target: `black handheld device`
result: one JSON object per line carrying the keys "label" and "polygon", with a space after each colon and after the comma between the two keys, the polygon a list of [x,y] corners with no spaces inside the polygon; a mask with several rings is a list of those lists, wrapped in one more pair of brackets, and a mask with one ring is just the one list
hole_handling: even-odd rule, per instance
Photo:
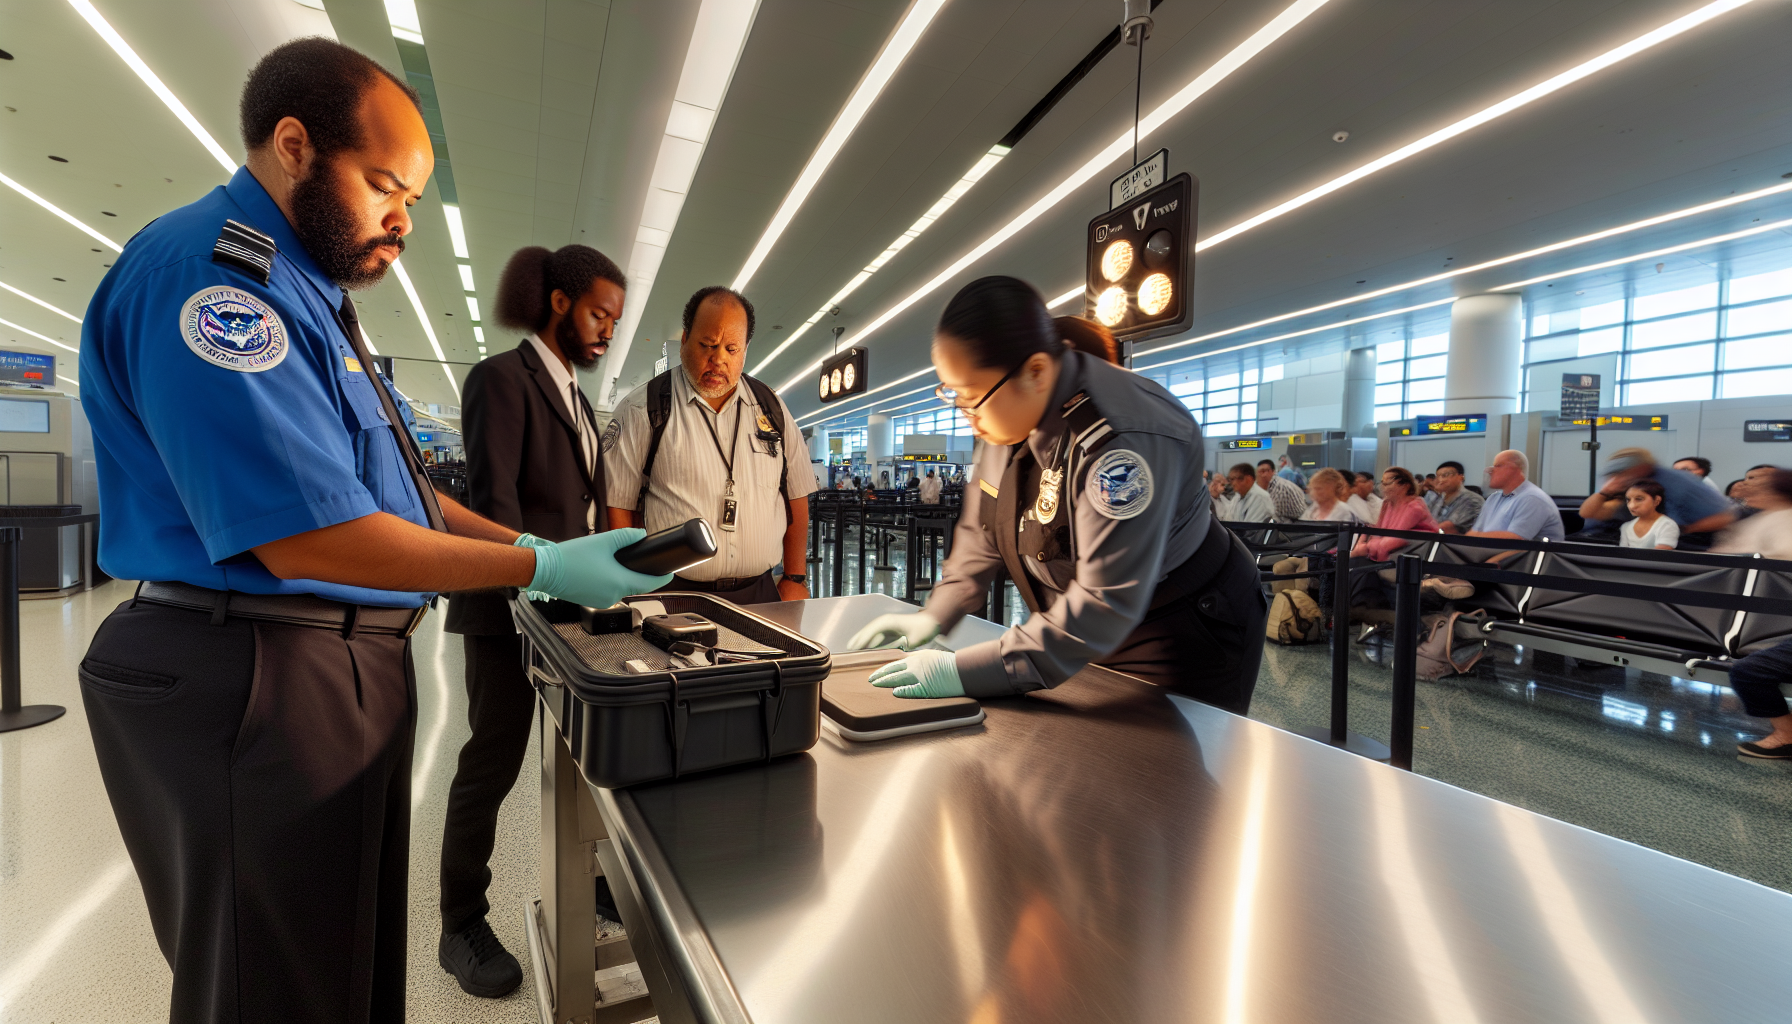
{"label": "black handheld device", "polygon": [[652,534],[617,551],[615,556],[618,563],[631,570],[648,575],[663,575],[680,571],[703,562],[714,556],[717,550],[714,536],[708,523],[700,516],[677,526]]}

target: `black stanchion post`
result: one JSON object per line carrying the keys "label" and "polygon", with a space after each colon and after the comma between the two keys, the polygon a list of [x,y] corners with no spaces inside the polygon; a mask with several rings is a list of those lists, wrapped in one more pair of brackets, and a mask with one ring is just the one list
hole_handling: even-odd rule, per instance
{"label": "black stanchion post", "polygon": [[915,579],[921,563],[918,550],[919,538],[917,530],[917,514],[912,511],[906,518],[905,559],[905,600],[913,604],[915,597]]}
{"label": "black stanchion post", "polygon": [[1411,771],[1415,721],[1417,650],[1419,642],[1421,588],[1423,562],[1417,555],[1403,554],[1397,557],[1396,568],[1394,650],[1392,665],[1392,707],[1390,741],[1390,765]]}
{"label": "black stanchion post", "polygon": [[1330,742],[1336,746],[1344,746],[1348,738],[1349,616],[1349,594],[1350,588],[1349,557],[1353,536],[1349,522],[1339,525],[1334,561],[1332,606],[1333,624],[1331,639],[1332,671]]}
{"label": "black stanchion post", "polygon": [[22,530],[17,527],[2,527],[0,531],[0,732],[20,730],[53,721],[65,714],[65,708],[54,705],[22,705],[20,646],[21,640],[19,593],[19,552]]}
{"label": "black stanchion post", "polygon": [[846,514],[846,503],[842,501],[835,505],[834,542],[834,562],[832,572],[832,592],[830,596],[842,596],[844,581],[844,562],[846,555],[844,542]]}

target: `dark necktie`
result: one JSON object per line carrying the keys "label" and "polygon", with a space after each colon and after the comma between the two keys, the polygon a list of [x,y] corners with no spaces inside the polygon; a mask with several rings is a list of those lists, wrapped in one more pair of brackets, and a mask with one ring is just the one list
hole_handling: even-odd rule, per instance
{"label": "dark necktie", "polygon": [[339,315],[344,331],[364,373],[372,384],[426,513],[431,529],[447,533],[444,518],[415,440],[406,429],[394,401],[371,359],[358,326],[358,316],[351,298],[344,292]]}

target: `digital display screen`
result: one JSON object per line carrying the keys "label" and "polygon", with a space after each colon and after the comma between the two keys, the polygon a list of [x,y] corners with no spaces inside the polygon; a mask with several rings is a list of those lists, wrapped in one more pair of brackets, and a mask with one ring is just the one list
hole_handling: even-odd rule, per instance
{"label": "digital display screen", "polygon": [[1487,428],[1487,414],[1466,414],[1453,416],[1419,416],[1415,418],[1413,431],[1415,435],[1470,434],[1485,433]]}
{"label": "digital display screen", "polygon": [[927,462],[942,462],[946,461],[946,455],[938,453],[929,453],[925,454],[906,454],[899,457],[904,461]]}
{"label": "digital display screen", "polygon": [[52,386],[55,376],[55,357],[41,354],[0,350],[0,386],[39,388],[48,388]]}
{"label": "digital display screen", "polygon": [[0,432],[41,433],[50,433],[50,404],[47,400],[31,399],[0,398]]}
{"label": "digital display screen", "polygon": [[[1618,430],[1660,431],[1669,429],[1669,416],[1613,416],[1598,416],[1595,423],[1599,427]],[[1571,422],[1579,426],[1589,425],[1593,422],[1588,419],[1578,419]]]}
{"label": "digital display screen", "polygon": [[1253,437],[1249,438],[1242,438],[1222,442],[1221,450],[1265,450],[1273,447],[1274,439],[1269,437]]}
{"label": "digital display screen", "polygon": [[1745,421],[1744,442],[1781,442],[1792,441],[1792,421]]}

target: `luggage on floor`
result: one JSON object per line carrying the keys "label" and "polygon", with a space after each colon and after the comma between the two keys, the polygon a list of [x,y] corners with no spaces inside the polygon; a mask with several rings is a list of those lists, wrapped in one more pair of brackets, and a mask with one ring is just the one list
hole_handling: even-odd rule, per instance
{"label": "luggage on floor", "polygon": [[1270,607],[1265,629],[1266,638],[1275,643],[1287,645],[1314,643],[1321,639],[1323,627],[1323,616],[1317,603],[1304,590],[1288,589],[1275,594]]}
{"label": "luggage on floor", "polygon": [[1467,612],[1449,612],[1427,617],[1427,626],[1417,650],[1416,676],[1421,679],[1434,681],[1446,675],[1468,673],[1486,653],[1486,638],[1480,626],[1488,620],[1487,611],[1480,609]]}

